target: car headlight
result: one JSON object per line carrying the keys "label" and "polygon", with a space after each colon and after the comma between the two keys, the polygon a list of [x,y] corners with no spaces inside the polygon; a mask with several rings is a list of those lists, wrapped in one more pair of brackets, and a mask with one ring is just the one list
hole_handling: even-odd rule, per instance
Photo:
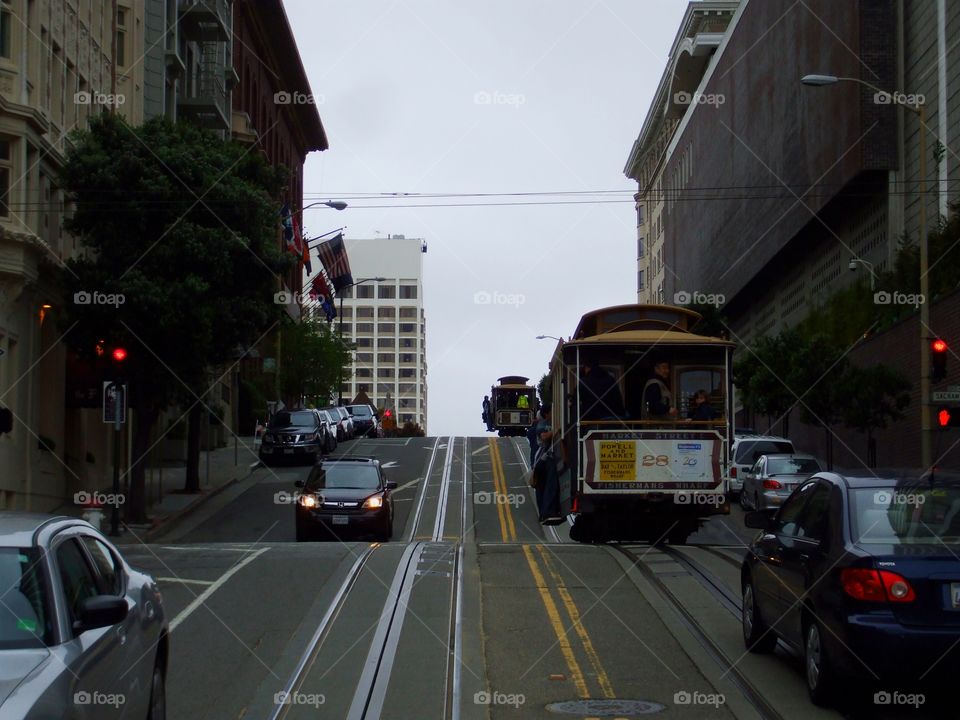
{"label": "car headlight", "polygon": [[382,495],[375,495],[366,499],[363,504],[363,508],[368,509],[377,509],[383,506],[384,499]]}
{"label": "car headlight", "polygon": [[314,495],[308,494],[304,494],[299,496],[299,501],[300,505],[306,508],[314,508],[318,506],[318,498]]}
{"label": "car headlight", "polygon": [[318,437],[316,433],[310,433],[312,434],[307,434],[303,436],[303,441],[306,442],[311,442],[315,441],[319,438]]}

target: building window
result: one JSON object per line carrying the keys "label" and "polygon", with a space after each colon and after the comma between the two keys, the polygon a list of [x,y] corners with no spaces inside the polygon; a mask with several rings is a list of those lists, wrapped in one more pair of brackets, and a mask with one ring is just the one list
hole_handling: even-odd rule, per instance
{"label": "building window", "polygon": [[412,368],[402,368],[399,373],[399,377],[403,379],[415,379],[416,375],[416,370]]}
{"label": "building window", "polygon": [[639,269],[638,274],[638,290],[644,290],[644,271]]}
{"label": "building window", "polygon": [[400,355],[400,362],[406,363],[410,363],[415,362],[413,354],[409,353],[405,353]]}
{"label": "building window", "polygon": [[418,296],[418,289],[416,285],[401,285],[400,290],[400,299],[416,299]]}
{"label": "building window", "polygon": [[8,4],[5,1],[0,10],[0,57],[8,59],[12,59],[12,35],[11,31],[12,17]]}
{"label": "building window", "polygon": [[395,340],[392,338],[378,338],[377,347],[380,348],[395,348]]}
{"label": "building window", "polygon": [[356,298],[371,299],[374,297],[374,290],[372,285],[357,285],[356,288]]}
{"label": "building window", "polygon": [[357,323],[355,332],[358,334],[363,333],[373,333],[373,323]]}
{"label": "building window", "polygon": [[645,241],[643,237],[638,237],[638,245],[637,243],[638,251],[638,259],[645,257]]}
{"label": "building window", "polygon": [[126,16],[127,10],[124,8],[118,8],[117,13],[117,27],[116,50],[116,62],[117,66],[122,67],[126,66],[125,58],[126,24]]}
{"label": "building window", "polygon": [[400,307],[400,319],[415,319],[417,316],[417,307]]}
{"label": "building window", "polygon": [[385,395],[394,393],[394,387],[392,383],[377,383],[377,392]]}
{"label": "building window", "polygon": [[637,211],[637,227],[644,225],[644,206],[638,203],[636,207]]}
{"label": "building window", "polygon": [[357,338],[355,343],[358,348],[372,348],[373,344],[372,338]]}
{"label": "building window", "polygon": [[369,364],[373,362],[373,353],[356,353],[356,362],[359,363]]}
{"label": "building window", "polygon": [[400,348],[415,348],[415,340],[407,338],[400,340]]}
{"label": "building window", "polygon": [[411,333],[416,332],[417,325],[414,323],[401,323],[399,327],[401,333]]}
{"label": "building window", "polygon": [[396,308],[390,307],[379,307],[378,310],[378,317],[382,319],[392,319],[396,317]]}
{"label": "building window", "polygon": [[357,307],[356,318],[368,318],[372,319],[374,316],[374,307]]}
{"label": "building window", "polygon": [[395,328],[394,323],[390,322],[381,322],[377,324],[378,333],[383,334],[394,334]]}
{"label": "building window", "polygon": [[359,368],[355,370],[355,377],[360,378],[372,378],[372,370],[368,368]]}
{"label": "building window", "polygon": [[391,378],[395,377],[393,368],[379,368],[377,374],[379,378]]}
{"label": "building window", "polygon": [[399,392],[403,395],[416,395],[416,384],[406,383],[399,383]]}
{"label": "building window", "polygon": [[392,353],[378,353],[377,358],[378,363],[387,363],[392,364],[395,360],[395,355]]}
{"label": "building window", "polygon": [[381,299],[392,299],[396,298],[396,287],[393,285],[380,285],[378,288],[378,297]]}
{"label": "building window", "polygon": [[10,140],[0,139],[0,217],[9,217],[8,198],[8,194],[10,190],[10,180],[12,172],[12,166]]}

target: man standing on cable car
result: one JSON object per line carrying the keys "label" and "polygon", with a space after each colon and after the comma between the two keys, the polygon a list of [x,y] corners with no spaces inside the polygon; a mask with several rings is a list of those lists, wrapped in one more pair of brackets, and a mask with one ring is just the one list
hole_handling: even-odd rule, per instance
{"label": "man standing on cable car", "polygon": [[653,367],[654,375],[645,385],[643,393],[642,420],[667,419],[675,419],[678,411],[674,405],[672,393],[669,387],[670,373],[670,362],[661,358],[656,360]]}

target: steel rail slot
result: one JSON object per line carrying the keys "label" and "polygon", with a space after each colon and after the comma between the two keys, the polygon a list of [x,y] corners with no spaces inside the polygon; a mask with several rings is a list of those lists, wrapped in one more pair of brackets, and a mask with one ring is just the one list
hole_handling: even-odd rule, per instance
{"label": "steel rail slot", "polygon": [[[345,600],[349,592],[353,587],[361,571],[367,560],[378,545],[373,545],[366,548],[356,559],[353,565],[347,574],[315,631],[294,671],[291,675],[283,690],[285,697],[299,690],[308,670],[315,660],[326,634],[327,629],[345,604]],[[278,720],[286,715],[290,705],[285,703],[277,706],[271,715],[269,720]]]}
{"label": "steel rail slot", "polygon": [[[469,447],[468,439],[464,437],[463,472],[461,495],[461,534],[457,550],[456,571],[453,650],[452,693],[450,700],[451,711],[450,716],[453,720],[460,720],[460,707],[462,691],[462,657],[463,605],[463,564],[464,544],[468,529],[466,524],[467,520],[467,502],[468,494],[467,489],[471,456],[468,451]],[[448,655],[448,669],[450,660]],[[448,671],[448,677],[452,674]]]}
{"label": "steel rail slot", "polygon": [[685,568],[704,585],[709,592],[720,600],[721,604],[739,620],[741,619],[742,607],[741,598],[731,590],[712,572],[696,560],[677,548],[671,548],[667,546],[659,546],[658,549],[668,555]]}
{"label": "steel rail slot", "polygon": [[[694,547],[705,550],[711,554],[724,560],[733,565],[739,570],[741,568],[743,557],[738,558],[710,545],[689,544],[685,547]],[[745,546],[742,549],[744,553],[748,550]]]}
{"label": "steel rail slot", "polygon": [[723,650],[709,637],[686,607],[681,599],[677,597],[654,571],[644,564],[641,558],[629,550],[617,545],[606,545],[611,552],[616,551],[627,557],[644,577],[673,608],[677,612],[681,622],[714,660],[726,673],[732,682],[746,699],[765,720],[783,720],[783,716],[767,702],[760,690],[754,686],[736,666],[732,665]]}
{"label": "steel rail slot", "polygon": [[431,456],[426,469],[421,486],[419,498],[417,502],[417,507],[411,523],[407,541],[411,542],[417,530],[420,520],[429,483],[430,478],[433,468],[437,451],[442,437],[438,436],[435,441]]}
{"label": "steel rail slot", "polygon": [[452,468],[453,454],[456,439],[452,435],[449,440],[442,473],[437,513],[432,536],[433,541],[442,541],[446,517],[447,503],[449,492],[450,477]]}
{"label": "steel rail slot", "polygon": [[400,633],[415,575],[412,570],[415,566],[425,546],[423,542],[416,542],[408,546],[400,560],[392,582],[359,680],[347,716],[347,720],[363,720],[369,712],[371,717],[379,717],[386,694]]}

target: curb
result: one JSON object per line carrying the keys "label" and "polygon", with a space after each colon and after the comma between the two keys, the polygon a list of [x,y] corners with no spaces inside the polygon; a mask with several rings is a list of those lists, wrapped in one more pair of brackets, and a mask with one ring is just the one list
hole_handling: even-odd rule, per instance
{"label": "curb", "polygon": [[236,476],[224,483],[201,495],[182,509],[172,514],[164,516],[156,521],[143,536],[143,542],[153,542],[158,536],[163,534],[176,524],[194,512],[211,499],[215,497],[228,488],[233,486],[250,476],[259,464],[258,462],[250,465],[246,474],[241,477]]}

